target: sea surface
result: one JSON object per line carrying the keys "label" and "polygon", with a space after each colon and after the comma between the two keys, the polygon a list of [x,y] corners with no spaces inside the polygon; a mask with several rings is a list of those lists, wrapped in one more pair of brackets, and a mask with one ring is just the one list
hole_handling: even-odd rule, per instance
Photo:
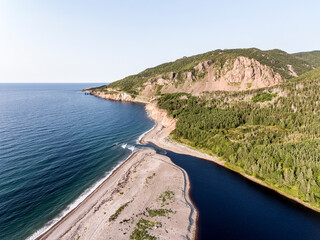
{"label": "sea surface", "polygon": [[143,105],[108,101],[80,92],[84,88],[96,86],[100,84],[0,84],[0,239],[24,239],[30,237],[34,238],[37,234],[32,235],[38,230],[50,225],[50,221],[58,219],[73,207],[91,191],[118,165],[134,151],[141,147],[135,143],[142,133],[150,129],[154,124],[147,116]]}
{"label": "sea surface", "polygon": [[152,147],[171,158],[174,163],[185,169],[189,176],[191,187],[190,196],[199,213],[197,239],[202,240],[220,239],[225,240],[236,240],[240,239],[253,240],[282,240],[286,239],[299,240],[320,240],[320,215],[274,192],[244,178],[240,175],[211,162],[191,156],[178,154],[160,149],[153,145],[143,146],[136,142],[142,134],[151,128],[154,124],[147,116],[143,105],[109,101],[82,93],[81,89],[100,84],[0,84],[0,240],[34,238],[73,208],[87,195],[133,152],[146,147]]}

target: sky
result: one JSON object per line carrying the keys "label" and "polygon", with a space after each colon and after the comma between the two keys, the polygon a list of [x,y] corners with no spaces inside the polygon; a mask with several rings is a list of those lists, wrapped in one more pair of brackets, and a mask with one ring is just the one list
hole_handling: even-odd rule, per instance
{"label": "sky", "polygon": [[290,53],[303,51],[320,50],[320,25],[320,0],[276,0],[261,1],[245,0],[196,1],[186,0],[100,0],[0,0],[0,82],[46,82],[70,82],[105,83],[114,81],[168,61],[217,49],[243,48],[256,47],[264,50],[278,48]]}

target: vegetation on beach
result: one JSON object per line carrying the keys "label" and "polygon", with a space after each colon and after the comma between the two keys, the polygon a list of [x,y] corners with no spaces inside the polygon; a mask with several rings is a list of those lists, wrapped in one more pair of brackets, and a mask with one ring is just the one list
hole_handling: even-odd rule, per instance
{"label": "vegetation on beach", "polygon": [[[318,92],[320,88],[320,67],[284,84],[265,89],[252,90],[232,93],[222,92],[207,93],[197,97],[182,93],[161,95],[158,101],[159,107],[167,110],[170,115],[178,119],[175,129],[172,134],[174,139],[183,142],[208,153],[217,155],[226,161],[226,165],[236,170],[255,177],[284,192],[316,207],[320,207],[320,120],[319,116],[320,110],[320,98]],[[259,102],[264,102],[263,106]]]}
{"label": "vegetation on beach", "polygon": [[125,208],[126,207],[128,206],[129,202],[126,203],[120,206],[114,214],[110,216],[109,221],[110,222],[116,220],[120,214]]}
{"label": "vegetation on beach", "polygon": [[147,177],[145,181],[146,184],[149,184],[149,181],[153,180],[152,179],[156,174],[157,173],[153,173],[153,174]]}
{"label": "vegetation on beach", "polygon": [[154,222],[141,218],[136,225],[136,226],[134,230],[130,236],[130,239],[140,240],[144,239],[149,240],[156,240],[157,238],[148,233],[148,229],[149,230],[153,228],[157,228],[162,227],[162,224],[159,222]]}
{"label": "vegetation on beach", "polygon": [[167,191],[163,193],[159,196],[159,200],[161,200],[161,206],[163,207],[165,205],[169,205],[170,202],[174,201],[174,194],[175,196],[174,192],[170,191]]}
{"label": "vegetation on beach", "polygon": [[172,213],[174,212],[170,209],[148,209],[147,211],[149,216],[151,217],[160,216],[167,216],[168,213]]}

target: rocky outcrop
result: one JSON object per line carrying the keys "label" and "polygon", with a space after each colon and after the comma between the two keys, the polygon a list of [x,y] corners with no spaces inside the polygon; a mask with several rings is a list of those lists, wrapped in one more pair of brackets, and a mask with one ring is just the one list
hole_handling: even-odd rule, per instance
{"label": "rocky outcrop", "polygon": [[156,103],[148,103],[146,106],[146,110],[150,118],[157,122],[157,123],[162,125],[168,133],[168,134],[175,129],[177,120],[172,117],[168,116],[167,111],[163,109],[159,109]]}
{"label": "rocky outcrop", "polygon": [[105,92],[103,91],[91,91],[90,94],[104,99],[116,101],[130,102],[143,103],[148,103],[150,99],[140,96],[134,98],[129,94],[124,92],[120,92],[112,91],[113,90]]}
{"label": "rocky outcrop", "polygon": [[119,101],[123,101],[132,102],[133,100],[133,98],[128,94],[124,92],[114,93],[107,93],[100,91],[95,91],[91,92],[91,94],[96,96],[102,98],[110,100]]}
{"label": "rocky outcrop", "polygon": [[[221,67],[221,64],[216,64],[213,60],[202,62],[195,66],[193,71],[175,73],[173,72],[150,79],[144,83],[144,87],[140,92],[140,96],[150,97],[154,96],[158,93],[168,93],[183,92],[190,93],[194,95],[199,95],[204,92],[221,91],[238,91],[268,87],[279,84],[285,80],[271,68],[262,64],[255,59],[240,56],[233,59],[229,59]],[[294,71],[291,66],[290,70],[294,75]]]}
{"label": "rocky outcrop", "polygon": [[294,70],[292,65],[287,65],[289,72],[290,75],[294,77],[298,77],[298,75]]}

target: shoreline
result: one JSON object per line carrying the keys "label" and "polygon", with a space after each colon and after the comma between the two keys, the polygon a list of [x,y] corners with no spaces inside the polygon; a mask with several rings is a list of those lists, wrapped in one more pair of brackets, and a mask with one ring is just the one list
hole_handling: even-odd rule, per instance
{"label": "shoreline", "polygon": [[[126,159],[121,162],[113,169],[111,171],[106,177],[103,181],[103,178],[92,185],[98,184],[95,189],[91,192],[81,201],[73,208],[69,210],[66,214],[62,216],[56,221],[48,226],[49,227],[44,226],[43,228],[47,228],[40,233],[39,236],[34,236],[37,232],[41,230],[42,229],[37,230],[34,234],[27,238],[27,240],[36,239],[41,239],[47,234],[48,234],[58,227],[64,220],[80,207],[80,205],[89,200],[92,195],[94,195],[96,191],[98,191],[105,182],[115,174],[119,171],[120,171],[122,166],[133,157],[138,151],[130,154]],[[75,200],[76,201],[78,200],[77,199],[81,197],[81,195]],[[68,209],[68,206],[72,204],[72,203],[67,206]],[[101,183],[98,182],[101,181]]]}
{"label": "shoreline", "polygon": [[[108,174],[104,180],[100,180],[92,185],[98,185],[90,192],[76,205],[65,214],[60,217],[58,216],[58,220],[54,221],[54,219],[47,223],[48,224],[47,228],[45,224],[45,226],[35,232],[30,236],[26,239],[55,239],[50,235],[55,235],[55,233],[62,225],[66,225],[70,226],[68,232],[71,228],[70,223],[66,223],[73,215],[80,211],[80,207],[81,208],[92,200],[99,191],[114,178],[116,174],[123,176],[127,174],[126,168],[132,168],[135,162],[134,159],[140,154],[146,151],[151,151],[156,152],[153,150],[147,149],[143,149],[132,153],[126,159],[121,162]],[[187,231],[184,239],[195,239],[195,227],[196,219],[192,216],[197,214],[197,210],[192,203],[189,197],[190,184],[187,173],[186,174],[185,170],[176,165],[167,157],[163,156],[163,158],[167,158],[167,160],[161,159],[157,159],[167,163],[167,165],[171,165],[171,168],[175,168],[179,170],[183,175],[183,189],[184,201],[190,211],[190,213],[188,217],[189,221],[182,221],[184,222],[188,222]],[[141,134],[137,140],[137,143],[149,132],[153,130],[156,126],[156,122],[152,128]],[[78,200],[83,195],[80,195],[74,202],[68,205],[69,206]],[[153,155],[154,159],[157,155],[162,156],[155,153]],[[183,212],[189,211],[185,208]],[[147,153],[151,156],[153,154]],[[87,212],[93,208],[91,207]],[[178,220],[181,222],[179,216]],[[185,219],[187,217],[181,218],[181,219]],[[51,221],[55,222],[50,224]],[[84,194],[88,191],[86,190]],[[139,191],[136,193],[140,193]],[[178,211],[174,211],[175,213]]]}

